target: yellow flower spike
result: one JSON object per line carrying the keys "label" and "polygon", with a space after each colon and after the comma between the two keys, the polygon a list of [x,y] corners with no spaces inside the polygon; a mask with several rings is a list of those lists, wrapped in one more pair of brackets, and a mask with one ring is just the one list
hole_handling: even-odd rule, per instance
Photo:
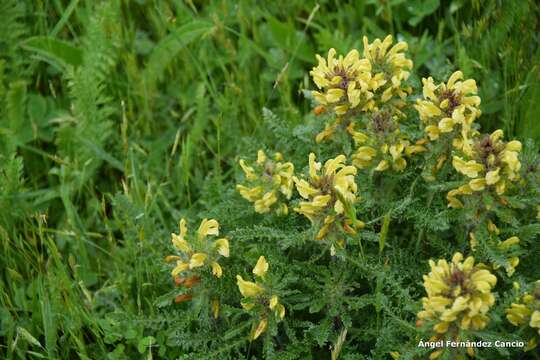
{"label": "yellow flower spike", "polygon": [[239,275],[236,276],[237,281],[237,285],[243,297],[254,297],[263,292],[264,290],[261,286],[253,282],[243,280],[243,278]]}
{"label": "yellow flower spike", "polygon": [[191,269],[203,266],[205,261],[207,257],[207,254],[203,253],[196,253],[191,256],[189,267]]}
{"label": "yellow flower spike", "polygon": [[424,129],[431,141],[435,141],[443,135],[449,137],[452,141],[453,146],[460,150],[468,149],[468,140],[474,132],[471,127],[472,123],[481,113],[478,107],[480,103],[480,98],[475,95],[477,91],[475,80],[471,79],[462,81],[464,75],[458,71],[451,75],[446,84],[442,83],[437,86],[431,77],[426,79],[422,79],[423,85],[423,99],[418,99],[415,107],[419,114],[421,120],[424,125]]}
{"label": "yellow flower spike", "polygon": [[269,266],[264,256],[260,256],[252,272],[257,276],[262,277],[265,275],[267,271]]}
{"label": "yellow flower spike", "polygon": [[217,278],[221,278],[223,272],[221,266],[215,261],[211,263],[212,270],[213,276],[214,274]]}
{"label": "yellow flower spike", "polygon": [[359,58],[359,53],[355,50],[350,51],[345,57],[341,56],[337,58],[335,49],[329,49],[327,60],[317,54],[318,65],[311,70],[310,73],[316,86],[321,91],[313,91],[312,94],[316,101],[323,105],[329,105],[337,115],[346,114],[349,110],[365,104],[369,98],[369,93],[367,88],[362,85],[362,79],[366,79],[366,72],[370,71],[370,64],[368,60]]}
{"label": "yellow flower spike", "polygon": [[431,271],[428,275],[424,275],[424,286],[428,296],[422,299],[424,310],[418,313],[418,318],[423,321],[428,321],[432,323],[434,332],[444,335],[452,325],[464,329],[480,330],[485,327],[489,319],[487,313],[495,300],[491,290],[497,282],[497,278],[487,270],[482,268],[480,264],[475,265],[474,258],[469,256],[464,261],[462,253],[455,253],[450,264],[443,259],[436,263],[432,260],[429,261]]}
{"label": "yellow flower spike", "polygon": [[181,261],[177,261],[177,263],[175,267],[171,272],[171,274],[173,277],[190,268],[189,264]]}
{"label": "yellow flower spike", "polygon": [[258,338],[261,334],[265,332],[267,328],[268,322],[266,318],[263,318],[258,324],[256,328],[255,328],[251,337],[252,340],[254,340]]}
{"label": "yellow flower spike", "polygon": [[217,249],[219,254],[225,257],[229,257],[229,244],[228,239],[224,238],[223,238],[216,240],[213,244],[214,248],[216,248]]}
{"label": "yellow flower spike", "polygon": [[[509,183],[518,181],[520,177],[519,172],[521,165],[518,155],[518,151],[522,149],[520,142],[511,142],[505,143],[502,139],[503,134],[502,130],[497,130],[491,134],[476,136],[462,149],[463,158],[459,156],[454,156],[452,164],[457,171],[471,179],[468,184],[469,188],[474,192],[487,191],[494,191],[498,196],[506,193]],[[458,195],[471,195],[463,191]],[[451,197],[448,202],[455,201]]]}

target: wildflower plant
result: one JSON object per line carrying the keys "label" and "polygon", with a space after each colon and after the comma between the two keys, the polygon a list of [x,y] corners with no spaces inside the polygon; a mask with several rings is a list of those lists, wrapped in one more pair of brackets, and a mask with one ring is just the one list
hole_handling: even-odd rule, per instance
{"label": "wildflower plant", "polygon": [[[498,358],[499,349],[450,348],[422,349],[417,341],[464,341],[470,343],[510,328],[502,313],[528,337],[528,349],[535,345],[537,317],[531,295],[520,298],[505,311],[504,300],[515,294],[510,282],[536,277],[533,255],[539,252],[536,236],[540,233],[537,211],[540,184],[534,168],[535,154],[523,154],[521,141],[504,141],[502,129],[485,135],[480,130],[481,112],[476,82],[457,69],[441,83],[429,75],[419,87],[407,43],[388,37],[371,41],[363,39],[363,51],[353,49],[341,56],[331,48],[326,57],[316,56],[317,63],[310,73],[316,88],[310,94],[315,103],[315,113],[325,126],[292,125],[265,108],[260,126],[267,140],[249,139],[237,145],[243,149],[237,170],[236,192],[220,192],[223,203],[212,202],[211,216],[227,223],[228,235],[238,246],[224,270],[219,263],[228,240],[206,241],[205,236],[189,237],[184,223],[174,241],[179,253],[173,275],[185,274],[175,282],[185,289],[177,303],[197,298],[193,288],[221,277],[219,291],[206,298],[214,318],[203,324],[232,340],[227,347],[214,346],[216,354],[228,354],[230,359],[248,354],[262,358],[309,358],[351,356],[370,353],[373,358],[440,358],[470,355]],[[241,197],[253,204],[254,218],[236,206]],[[258,260],[248,277],[244,259],[257,254]],[[207,219],[201,233],[217,237],[217,222],[210,227]],[[284,152],[268,156],[260,147],[273,147]],[[245,161],[242,154],[257,152],[256,161]],[[184,330],[194,325],[186,319]],[[515,355],[527,349],[515,348]],[[317,243],[327,245],[323,252]],[[423,274],[423,289],[418,286]],[[425,275],[426,262],[431,270]],[[272,270],[266,258],[272,259]]]}

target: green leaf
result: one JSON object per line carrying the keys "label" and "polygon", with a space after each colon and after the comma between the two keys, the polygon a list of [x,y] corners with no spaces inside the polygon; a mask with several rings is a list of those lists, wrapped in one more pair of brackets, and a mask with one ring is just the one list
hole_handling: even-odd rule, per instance
{"label": "green leaf", "polygon": [[139,340],[137,348],[138,348],[139,353],[144,353],[148,347],[155,343],[156,343],[155,338],[152,336],[148,336]]}
{"label": "green leaf", "polygon": [[40,342],[28,331],[25,328],[21,327],[17,327],[17,334],[23,338],[23,339],[32,344],[41,348],[42,348],[42,346]]}
{"label": "green leaf", "polygon": [[26,50],[34,52],[42,56],[61,69],[67,65],[78,66],[82,63],[82,50],[76,47],[69,42],[46,36],[36,36],[28,39],[21,45]]}
{"label": "green leaf", "polygon": [[150,54],[149,60],[143,73],[143,77],[148,83],[152,83],[162,77],[166,68],[173,59],[177,57],[178,53],[186,46],[212,29],[212,24],[204,21],[193,21],[174,30],[159,42]]}

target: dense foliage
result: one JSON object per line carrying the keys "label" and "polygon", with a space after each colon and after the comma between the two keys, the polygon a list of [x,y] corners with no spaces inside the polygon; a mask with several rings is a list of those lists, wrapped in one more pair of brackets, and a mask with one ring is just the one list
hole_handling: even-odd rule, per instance
{"label": "dense foliage", "polygon": [[[480,359],[540,357],[540,266],[540,160],[538,156],[540,87],[539,8],[533,1],[357,1],[350,4],[286,2],[61,1],[44,2],[4,0],[0,6],[0,358],[71,358],[368,359],[452,358],[474,356]],[[420,340],[523,341],[523,347],[455,348],[418,348]]]}

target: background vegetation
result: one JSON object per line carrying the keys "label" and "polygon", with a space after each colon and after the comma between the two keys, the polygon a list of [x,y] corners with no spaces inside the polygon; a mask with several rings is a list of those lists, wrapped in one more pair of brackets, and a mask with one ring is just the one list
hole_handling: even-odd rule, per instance
{"label": "background vegetation", "polygon": [[[189,352],[204,354],[237,351],[236,356],[265,356],[277,350],[252,349],[242,338],[243,327],[224,334],[228,348],[218,347],[206,331],[197,330],[189,320],[198,316],[186,304],[171,306],[170,290],[174,287],[163,259],[170,251],[170,233],[177,230],[178,218],[217,217],[231,237],[231,252],[246,253],[244,264],[230,270],[231,274],[250,268],[263,250],[272,265],[273,240],[291,255],[301,256],[295,245],[304,241],[267,227],[264,222],[254,229],[247,226],[261,221],[234,191],[238,155],[250,154],[262,144],[305,162],[309,148],[293,148],[302,142],[305,117],[312,110],[303,90],[313,88],[307,72],[315,63],[315,54],[334,46],[341,54],[361,45],[361,36],[382,37],[389,33],[408,42],[416,73],[442,80],[458,68],[477,81],[482,102],[481,126],[485,132],[501,127],[509,137],[540,139],[540,8],[535,1],[462,0],[446,1],[362,0],[343,3],[335,1],[232,1],[70,0],[28,1],[2,0],[0,6],[0,358],[85,358],[190,357]],[[406,280],[417,284],[415,289],[400,288],[395,271],[385,278],[366,275],[366,280],[378,289],[385,287],[399,299],[411,300],[411,309],[388,310],[385,315],[405,327],[397,330],[378,318],[355,336],[370,340],[357,345],[363,355],[378,358],[387,356],[387,348],[399,349],[406,327],[400,317],[414,318],[412,300],[420,299],[419,278]],[[305,324],[307,329],[285,358],[327,356],[328,341],[333,341],[330,317],[319,327],[306,318],[288,325],[288,337]],[[369,311],[394,308],[390,298],[367,298],[350,306]],[[426,266],[398,254],[392,260],[426,273]],[[296,294],[296,300],[314,313],[329,304],[312,303]],[[319,284],[335,282],[334,274],[320,270]],[[223,329],[235,324],[234,309],[224,306],[224,314],[232,317]],[[379,273],[384,265],[365,265],[365,274]],[[283,222],[284,232],[296,224]],[[288,141],[294,130],[297,143]],[[421,248],[426,259],[430,257],[428,249]],[[234,248],[244,240],[245,249]]]}

